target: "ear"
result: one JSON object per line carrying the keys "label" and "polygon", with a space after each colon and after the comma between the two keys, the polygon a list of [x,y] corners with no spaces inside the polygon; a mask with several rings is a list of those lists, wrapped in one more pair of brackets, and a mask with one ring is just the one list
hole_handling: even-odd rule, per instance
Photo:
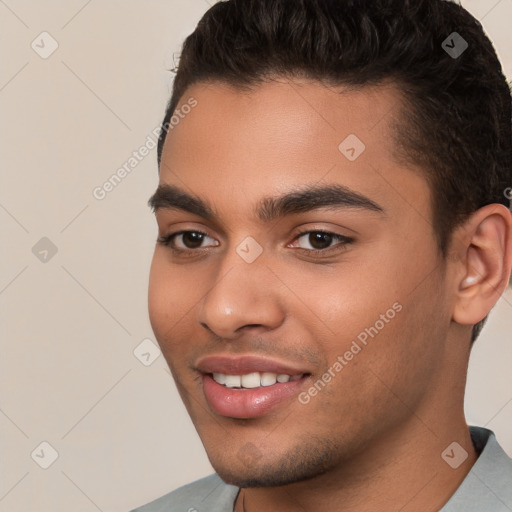
{"label": "ear", "polygon": [[459,247],[457,251],[460,270],[457,274],[455,285],[456,298],[452,317],[455,322],[465,325],[474,325],[486,317],[508,285],[512,264],[512,212],[503,205],[499,204],[490,204],[476,211],[464,224],[458,231],[459,236],[453,238],[458,240]]}

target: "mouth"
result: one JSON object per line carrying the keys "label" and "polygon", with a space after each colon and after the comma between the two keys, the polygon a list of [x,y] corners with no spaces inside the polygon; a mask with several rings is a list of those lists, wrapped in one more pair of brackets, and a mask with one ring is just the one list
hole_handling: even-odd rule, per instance
{"label": "mouth", "polygon": [[197,369],[202,375],[203,390],[207,403],[215,413],[230,418],[245,419],[261,417],[283,405],[294,396],[298,395],[311,375],[308,371],[279,361],[250,356],[238,357],[213,356],[199,360],[197,364]]}
{"label": "mouth", "polygon": [[232,389],[253,389],[263,387],[273,386],[277,383],[284,383],[297,381],[304,377],[305,374],[290,375],[286,374],[279,374],[271,372],[253,372],[242,375],[229,375],[221,373],[215,373],[211,374],[213,380],[219,384]]}

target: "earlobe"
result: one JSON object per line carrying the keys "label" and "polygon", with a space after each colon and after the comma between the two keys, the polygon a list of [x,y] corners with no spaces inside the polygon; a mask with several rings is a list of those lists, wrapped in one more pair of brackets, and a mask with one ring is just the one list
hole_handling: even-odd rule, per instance
{"label": "earlobe", "polygon": [[463,276],[458,280],[453,316],[453,320],[463,325],[474,325],[486,317],[505,289],[508,284],[512,262],[512,214],[505,206],[497,204],[490,204],[480,209],[472,215],[464,227],[466,248],[464,257],[460,263],[464,265]]}

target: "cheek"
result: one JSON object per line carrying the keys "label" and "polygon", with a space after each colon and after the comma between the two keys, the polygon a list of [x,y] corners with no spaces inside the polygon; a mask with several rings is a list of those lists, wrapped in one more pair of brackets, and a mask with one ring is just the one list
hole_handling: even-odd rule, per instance
{"label": "cheek", "polygon": [[171,336],[176,336],[176,332],[179,327],[179,319],[186,314],[188,301],[186,295],[187,287],[184,288],[179,281],[178,272],[171,272],[171,267],[166,261],[165,255],[160,248],[156,248],[150,271],[148,293],[148,309],[150,322],[153,330],[158,342],[165,354],[166,349],[170,346]]}
{"label": "cheek", "polygon": [[[347,355],[347,366],[343,371],[344,385],[361,386],[360,393],[368,385],[368,399],[375,393],[379,396],[389,393],[386,387],[376,376],[382,376],[391,386],[396,385],[408,396],[407,387],[416,380],[427,381],[432,378],[439,348],[432,344],[432,338],[441,339],[440,327],[433,319],[438,318],[443,306],[439,294],[441,284],[434,274],[425,280],[425,264],[414,259],[397,253],[393,247],[382,247],[363,261],[351,261],[345,266],[330,269],[321,275],[304,275],[294,283],[294,293],[303,298],[308,311],[307,317],[302,317],[301,323],[312,334],[311,339],[329,367],[335,363],[338,357]],[[362,385],[361,380],[362,375],[371,370],[368,383]],[[307,311],[302,305],[296,306],[301,310]]]}
{"label": "cheek", "polygon": [[376,399],[375,407],[386,404],[389,411],[394,410],[398,412],[406,406],[413,409],[419,405],[425,396],[432,392],[436,387],[440,371],[439,358],[442,353],[442,341],[446,335],[441,305],[434,300],[435,289],[429,293],[423,290],[419,293],[403,294],[400,298],[401,309],[375,337],[368,339],[359,361],[368,370],[373,389],[370,395]]}
{"label": "cheek", "polygon": [[160,328],[164,320],[167,307],[165,305],[170,298],[171,295],[168,291],[168,284],[163,274],[163,270],[162,265],[158,256],[158,249],[156,249],[153,258],[150,271],[148,293],[148,310],[151,325],[156,336],[159,338],[161,333]]}
{"label": "cheek", "polygon": [[[380,266],[357,262],[350,262],[350,264],[333,267],[327,272],[318,273],[318,269],[312,270],[310,275],[303,273],[301,278],[295,281],[293,287],[294,295],[303,300],[294,302],[296,317],[301,310],[307,314],[300,317],[306,328],[315,330],[312,339],[316,341],[318,350],[329,352],[331,359],[349,349],[352,341],[358,339],[372,339],[367,331],[379,331],[377,337],[381,337],[396,320],[400,313],[393,306],[399,299],[402,294],[398,291],[391,272],[385,273]],[[317,338],[322,334],[322,340]]]}
{"label": "cheek", "polygon": [[154,254],[150,270],[148,296],[148,304],[150,316],[158,323],[165,319],[168,324],[173,321],[177,321],[179,317],[183,316],[190,307],[193,300],[194,290],[198,288],[190,282],[191,278],[190,273],[176,266],[170,265],[168,259],[165,249],[157,247]]}
{"label": "cheek", "polygon": [[[189,341],[194,339],[193,325],[193,316],[196,308],[205,292],[199,283],[206,277],[197,271],[192,272],[182,267],[169,265],[168,256],[165,249],[156,248],[150,271],[148,293],[148,308],[150,323],[163,354],[169,365],[171,371],[182,364],[186,356],[195,345]],[[189,340],[186,344],[183,340]]]}
{"label": "cheek", "polygon": [[150,323],[154,334],[159,345],[163,355],[174,378],[176,365],[179,355],[177,351],[178,345],[172,341],[178,340],[175,327],[176,321],[173,313],[175,310],[175,294],[171,282],[163,278],[161,273],[158,270],[158,266],[153,262],[150,275],[148,295],[148,307]]}

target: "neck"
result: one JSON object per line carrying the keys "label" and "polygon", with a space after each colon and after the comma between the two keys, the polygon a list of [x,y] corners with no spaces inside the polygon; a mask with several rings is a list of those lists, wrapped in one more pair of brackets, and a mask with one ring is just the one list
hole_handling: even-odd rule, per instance
{"label": "neck", "polygon": [[[419,512],[440,510],[464,479],[477,458],[462,411],[461,411],[457,418],[443,418],[437,413],[438,418],[425,424],[420,418],[430,416],[414,415],[407,424],[386,434],[366,447],[363,452],[340,465],[334,470],[304,482],[297,482],[283,487],[242,489],[236,504],[235,512],[260,512],[268,510],[312,512],[322,509],[343,512],[361,512],[371,510],[383,512]],[[468,454],[467,459],[454,469],[442,457],[443,452],[452,465],[456,465],[462,452],[457,446],[454,451],[444,452],[455,440]]]}

